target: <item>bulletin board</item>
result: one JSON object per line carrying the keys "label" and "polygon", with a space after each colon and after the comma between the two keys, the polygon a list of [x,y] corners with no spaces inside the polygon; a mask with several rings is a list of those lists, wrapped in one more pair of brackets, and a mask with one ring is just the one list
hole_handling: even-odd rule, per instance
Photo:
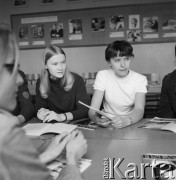
{"label": "bulletin board", "polygon": [[43,48],[51,44],[63,47],[95,46],[106,45],[115,40],[126,40],[133,44],[148,43],[175,42],[176,40],[176,2],[171,2],[169,3],[132,5],[85,9],[61,11],[47,12],[24,14],[19,14],[11,15],[11,22],[12,28],[16,34],[20,49],[24,49]]}

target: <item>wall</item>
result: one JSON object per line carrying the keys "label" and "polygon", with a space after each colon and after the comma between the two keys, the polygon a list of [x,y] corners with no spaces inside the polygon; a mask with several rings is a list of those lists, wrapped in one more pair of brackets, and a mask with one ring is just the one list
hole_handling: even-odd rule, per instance
{"label": "wall", "polygon": [[[133,45],[134,49],[135,58],[132,63],[132,69],[138,72],[143,73],[151,73],[155,72],[160,74],[161,80],[164,75],[168,73],[174,69],[174,53],[175,43],[162,43],[160,44],[147,44]],[[39,0],[28,0],[29,4],[27,7],[23,7],[14,8],[12,4],[12,0],[5,0],[7,1],[0,0],[0,22],[8,22],[10,25],[10,14],[19,14],[24,13],[39,12],[55,10],[76,9],[90,7],[96,7],[104,6],[132,4],[146,3],[157,2],[166,2],[169,0],[120,0],[118,1],[114,0],[102,1],[82,0],[82,3],[72,3],[74,4],[67,3],[63,0],[55,0],[56,2],[54,6],[39,6]],[[94,47],[85,47],[63,48],[66,52],[68,61],[68,65],[72,71],[78,72],[80,75],[84,72],[92,72],[100,70],[108,67],[105,61],[104,54],[105,46],[98,46]],[[42,54],[43,50],[41,49],[37,49],[33,50],[21,50],[20,55],[21,69],[28,73],[37,73],[41,71]]]}
{"label": "wall", "polygon": [[[174,51],[175,43],[163,43],[159,44],[151,44],[133,45],[135,57],[131,65],[132,69],[138,72],[143,73],[159,73],[162,79],[163,76],[174,69]],[[94,72],[108,67],[104,57],[104,51],[106,47],[102,46],[97,47],[67,48],[64,49],[67,55],[67,59],[68,65],[72,71],[78,72],[80,75],[84,72]],[[24,50],[20,52],[21,68],[26,72],[31,73],[35,73],[41,71],[42,54],[43,50]]]}

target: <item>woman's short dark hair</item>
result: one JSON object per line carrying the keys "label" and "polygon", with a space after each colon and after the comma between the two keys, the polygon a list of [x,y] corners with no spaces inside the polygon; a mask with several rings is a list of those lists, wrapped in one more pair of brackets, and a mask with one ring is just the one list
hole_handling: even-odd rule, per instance
{"label": "woman's short dark hair", "polygon": [[107,46],[106,50],[105,51],[105,58],[107,62],[109,62],[111,58],[117,57],[117,53],[119,53],[119,56],[123,57],[122,56],[132,57],[134,56],[133,53],[133,49],[130,43],[126,41],[115,41],[113,42]]}

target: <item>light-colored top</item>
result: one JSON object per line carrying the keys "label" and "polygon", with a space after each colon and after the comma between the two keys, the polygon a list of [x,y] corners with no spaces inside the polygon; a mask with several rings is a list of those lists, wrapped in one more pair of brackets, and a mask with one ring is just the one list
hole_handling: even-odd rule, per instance
{"label": "light-colored top", "polygon": [[113,70],[109,69],[105,70],[99,71],[96,77],[94,88],[96,90],[104,91],[105,92],[104,96],[103,105],[105,111],[107,112],[116,114],[121,115],[127,115],[131,113],[133,109],[135,100],[135,97],[136,93],[146,93],[147,91],[147,79],[145,76],[130,70],[128,75],[124,78],[120,78],[115,74]]}

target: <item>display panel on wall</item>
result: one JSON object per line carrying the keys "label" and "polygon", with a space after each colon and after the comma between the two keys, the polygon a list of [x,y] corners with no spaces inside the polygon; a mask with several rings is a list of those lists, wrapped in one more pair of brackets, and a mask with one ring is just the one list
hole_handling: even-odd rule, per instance
{"label": "display panel on wall", "polygon": [[133,44],[148,43],[173,42],[176,41],[176,13],[175,11],[176,3],[170,2],[171,3],[136,5],[113,7],[96,8],[80,10],[73,10],[35,13],[29,14],[21,14],[11,15],[11,24],[19,42],[20,49],[43,48],[51,44],[58,45],[64,47],[89,46],[106,45],[115,40],[127,40]]}

